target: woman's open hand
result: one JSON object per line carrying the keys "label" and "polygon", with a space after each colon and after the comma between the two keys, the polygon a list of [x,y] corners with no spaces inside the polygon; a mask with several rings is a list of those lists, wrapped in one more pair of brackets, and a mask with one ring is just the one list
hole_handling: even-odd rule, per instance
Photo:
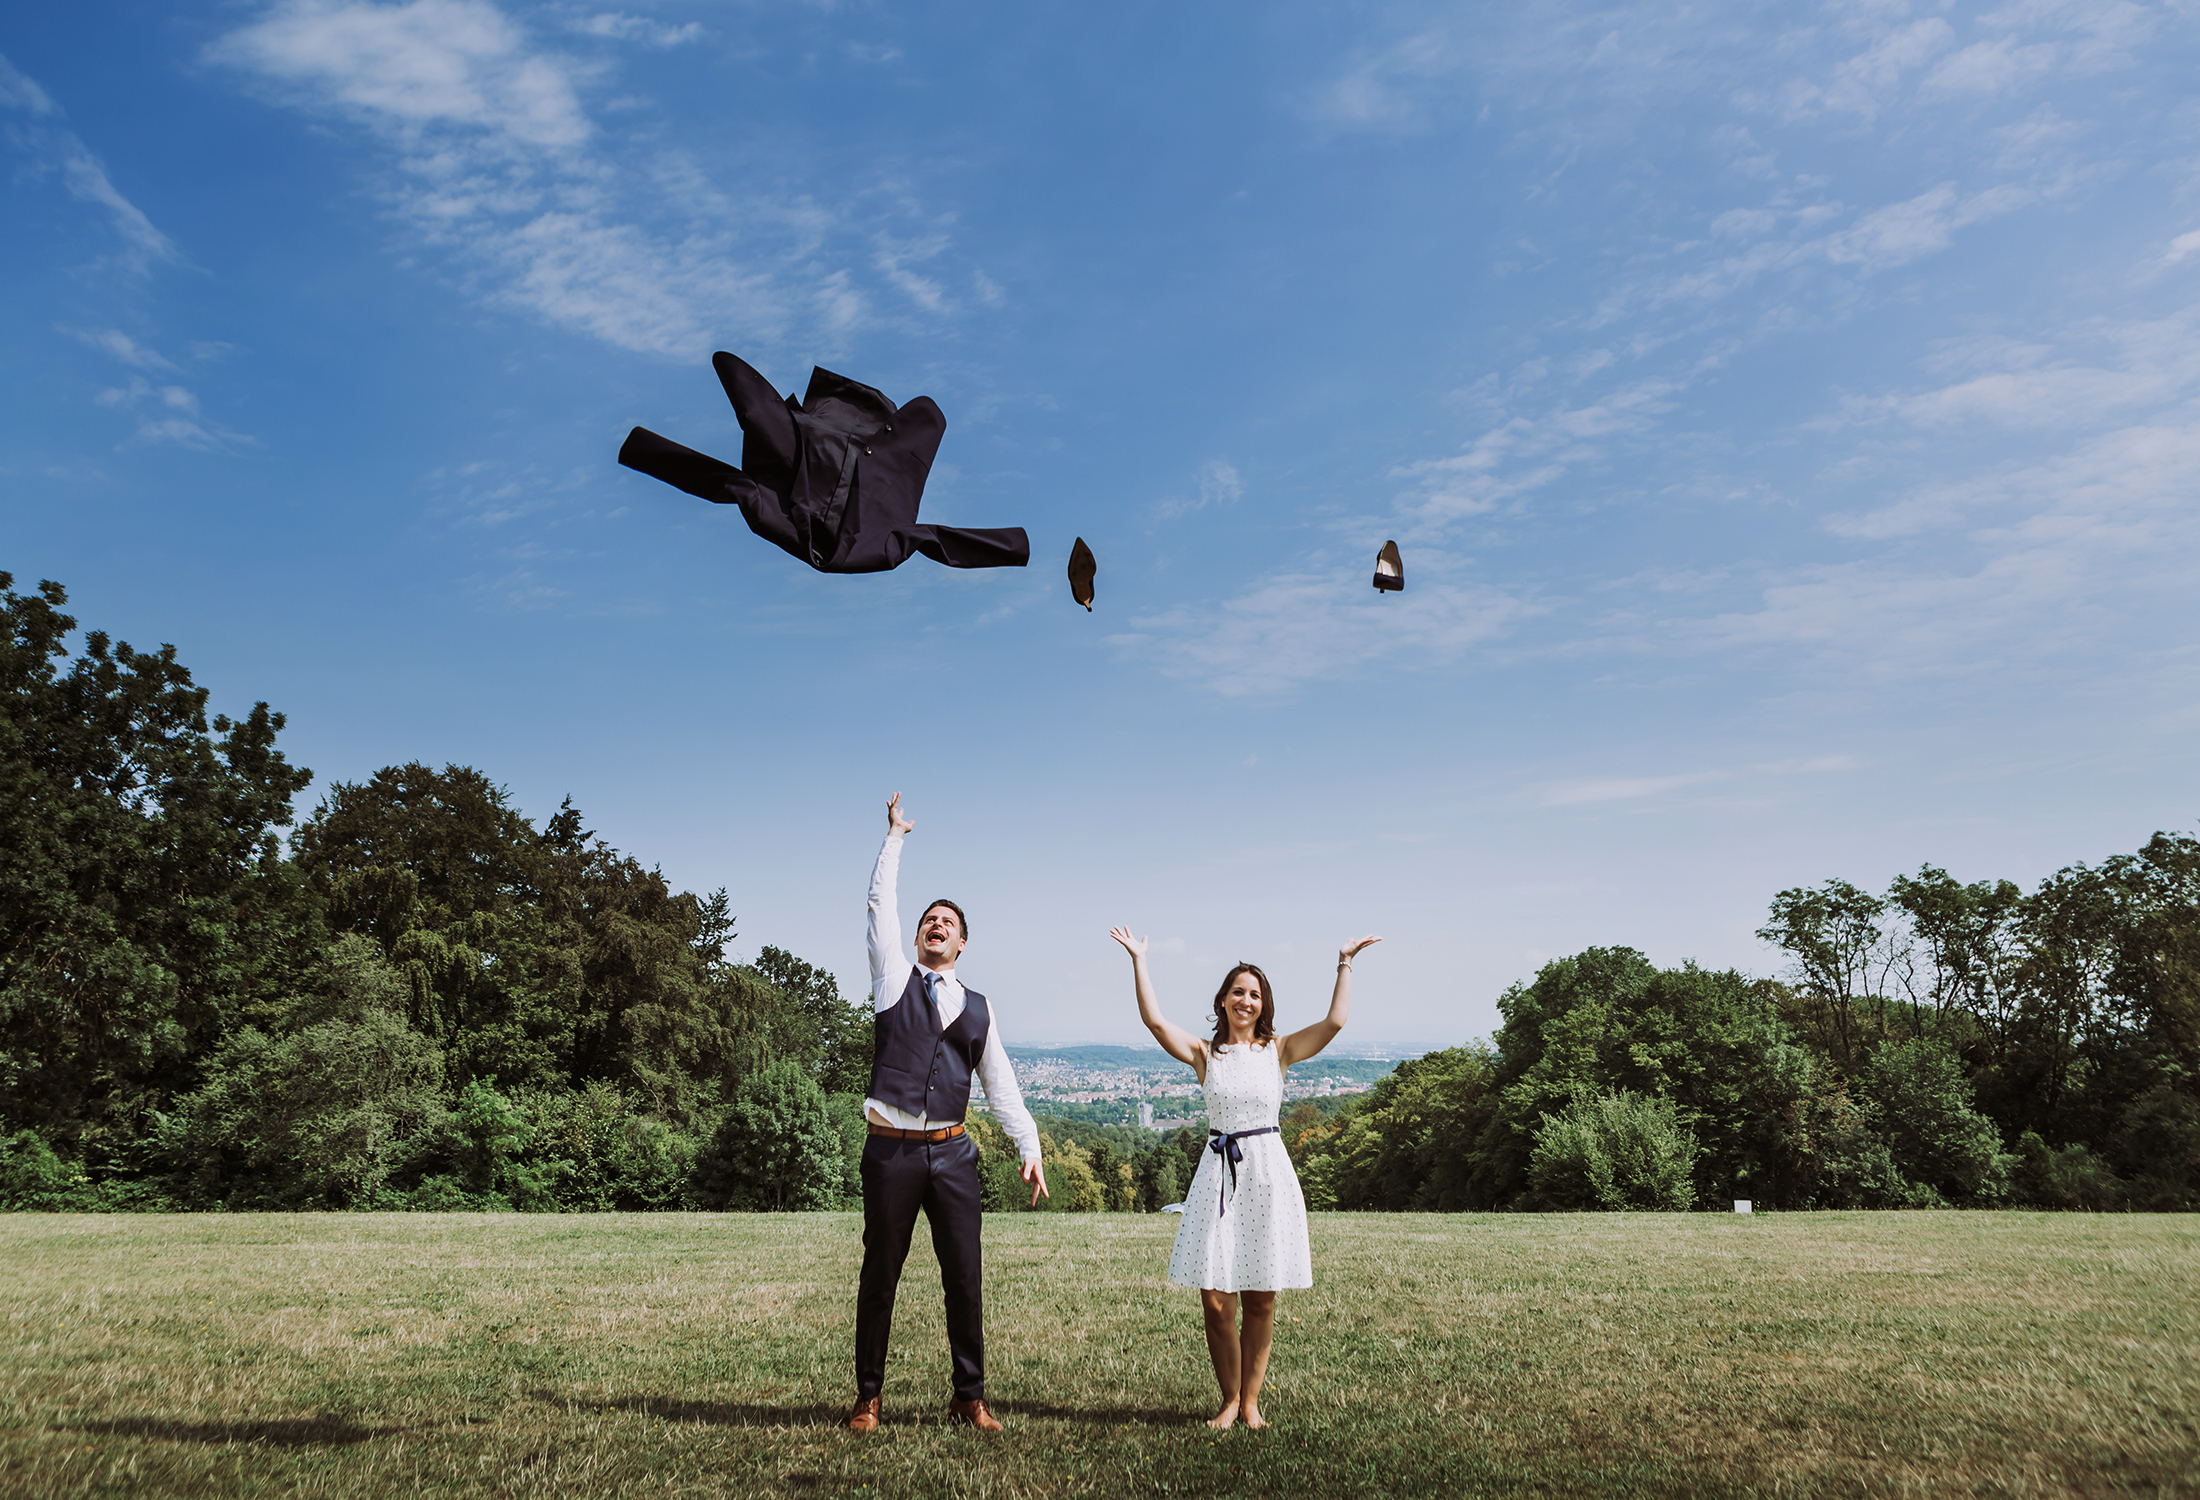
{"label": "woman's open hand", "polygon": [[1348,963],[1362,950],[1383,940],[1379,936],[1369,935],[1339,949],[1339,963]]}
{"label": "woman's open hand", "polygon": [[1151,939],[1135,939],[1127,927],[1118,926],[1111,929],[1110,936],[1125,948],[1135,960],[1146,957]]}

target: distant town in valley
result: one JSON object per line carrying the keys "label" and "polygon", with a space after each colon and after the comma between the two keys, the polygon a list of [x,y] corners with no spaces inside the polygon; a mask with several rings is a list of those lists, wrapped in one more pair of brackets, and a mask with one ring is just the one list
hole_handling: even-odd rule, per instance
{"label": "distant town in valley", "polygon": [[[1065,1116],[1096,1123],[1132,1125],[1162,1132],[1177,1129],[1204,1119],[1201,1087],[1187,1067],[1157,1049],[1110,1045],[1081,1045],[1060,1047],[1008,1047],[1028,1106],[1035,1114]],[[1366,1054],[1338,1055],[1332,1052],[1293,1069],[1285,1079],[1285,1100],[1338,1098],[1363,1093],[1396,1067],[1398,1058]]]}

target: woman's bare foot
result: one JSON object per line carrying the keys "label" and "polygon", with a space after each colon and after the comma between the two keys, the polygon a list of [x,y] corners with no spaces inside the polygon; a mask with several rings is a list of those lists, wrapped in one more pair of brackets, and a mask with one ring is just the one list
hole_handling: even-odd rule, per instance
{"label": "woman's bare foot", "polygon": [[1246,1426],[1250,1429],[1257,1430],[1266,1428],[1270,1425],[1255,1406],[1246,1405],[1242,1409],[1242,1415]]}
{"label": "woman's bare foot", "polygon": [[1234,1399],[1227,1403],[1219,1413],[1205,1424],[1208,1428],[1218,1431],[1227,1430],[1235,1424],[1239,1413],[1239,1402]]}

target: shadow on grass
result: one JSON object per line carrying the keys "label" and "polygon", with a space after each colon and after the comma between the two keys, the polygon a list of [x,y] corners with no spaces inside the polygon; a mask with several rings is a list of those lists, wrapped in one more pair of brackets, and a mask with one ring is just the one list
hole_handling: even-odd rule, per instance
{"label": "shadow on grass", "polygon": [[998,1413],[1004,1417],[1022,1416],[1108,1427],[1138,1426],[1189,1429],[1203,1425],[1206,1415],[1177,1408],[1106,1406],[1085,1407],[1027,1402],[993,1402]]}
{"label": "shadow on grass", "polygon": [[348,1446],[403,1430],[396,1427],[366,1427],[340,1418],[316,1417],[210,1422],[187,1422],[169,1418],[135,1417],[83,1423],[54,1429],[58,1430],[213,1445],[256,1444],[277,1447]]}
{"label": "shadow on grass", "polygon": [[[816,1403],[779,1405],[700,1401],[662,1397],[578,1398],[540,1389],[532,1394],[546,1404],[594,1413],[629,1412],[671,1421],[733,1427],[842,1426],[850,1408]],[[1155,1408],[1079,1407],[1021,1402],[994,1402],[996,1414],[1008,1420],[1022,1418],[1058,1420],[1096,1426],[1195,1427],[1201,1419],[1188,1412]],[[919,1408],[897,1407],[889,1400],[884,1413],[885,1426],[948,1426],[944,1402]]]}
{"label": "shadow on grass", "polygon": [[847,1415],[847,1408],[820,1404],[784,1405],[699,1401],[653,1396],[635,1396],[607,1399],[583,1399],[540,1389],[532,1394],[545,1404],[593,1413],[630,1412],[674,1422],[689,1422],[728,1427],[787,1427],[842,1424]]}

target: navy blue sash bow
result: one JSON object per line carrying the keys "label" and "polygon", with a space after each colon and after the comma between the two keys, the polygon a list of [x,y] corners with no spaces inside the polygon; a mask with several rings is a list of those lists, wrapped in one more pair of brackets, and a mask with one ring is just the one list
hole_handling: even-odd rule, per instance
{"label": "navy blue sash bow", "polygon": [[1243,1156],[1239,1141],[1248,1137],[1280,1133],[1278,1127],[1270,1126],[1227,1134],[1211,1129],[1208,1149],[1226,1161],[1228,1169],[1228,1183],[1226,1187],[1218,1186],[1218,1217],[1227,1215],[1227,1197],[1234,1192],[1237,1174],[1236,1169]]}

